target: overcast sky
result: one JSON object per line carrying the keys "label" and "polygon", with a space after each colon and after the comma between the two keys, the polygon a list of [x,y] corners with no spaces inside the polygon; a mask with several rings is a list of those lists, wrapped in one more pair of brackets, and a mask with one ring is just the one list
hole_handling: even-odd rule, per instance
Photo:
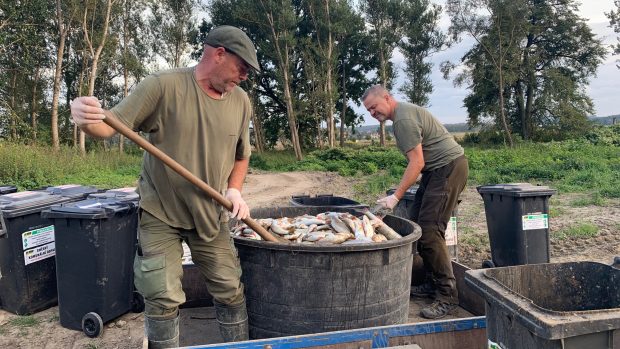
{"label": "overcast sky", "polygon": [[[467,113],[462,101],[467,94],[467,89],[460,87],[454,87],[451,80],[444,80],[439,70],[439,63],[447,60],[458,62],[465,52],[473,45],[473,41],[469,39],[443,52],[434,55],[431,60],[434,64],[432,75],[434,90],[430,98],[430,105],[429,109],[443,124],[466,122]],[[617,82],[620,78],[620,70],[616,66],[616,61],[620,57],[609,55],[598,69],[597,76],[592,79],[587,91],[595,104],[595,116],[606,116],[620,113],[620,107],[617,100],[620,95],[620,88]],[[609,26],[609,21],[604,13],[614,9],[613,0],[584,0],[580,8],[580,15],[585,18],[595,34],[608,46],[616,42],[616,34]],[[394,92],[397,98],[404,99],[397,90],[403,82],[402,71],[404,65],[403,56],[396,51],[392,60],[400,70]],[[363,114],[367,125],[379,124],[376,120],[372,118],[364,108],[355,106],[356,111]],[[443,30],[447,29],[450,21],[444,13],[441,24]],[[443,1],[431,1],[435,3],[443,3]]]}

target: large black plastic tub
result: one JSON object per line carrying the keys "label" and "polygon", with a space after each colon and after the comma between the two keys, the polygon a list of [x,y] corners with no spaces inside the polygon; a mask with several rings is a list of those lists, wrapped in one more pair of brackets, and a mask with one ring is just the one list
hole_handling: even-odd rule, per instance
{"label": "large black plastic tub", "polygon": [[592,262],[574,262],[570,263],[525,265],[499,268],[466,271],[465,282],[486,300],[487,334],[490,345],[494,343],[503,349],[561,348],[566,349],[607,349],[618,348],[620,337],[620,270],[608,265]]}
{"label": "large black plastic tub", "polygon": [[338,196],[334,196],[331,194],[323,194],[314,196],[304,195],[295,195],[291,197],[290,202],[292,206],[308,207],[309,206],[333,207],[350,208],[354,208],[359,209],[368,208],[368,206],[355,201],[348,198]]}
{"label": "large black plastic tub", "polygon": [[498,267],[540,263],[548,263],[550,259],[548,214],[549,210],[548,200],[556,191],[545,186],[536,186],[525,183],[480,186],[477,188],[484,202],[492,259],[492,266]]}
{"label": "large black plastic tub", "polygon": [[0,195],[3,195],[13,193],[17,191],[17,189],[15,186],[11,185],[0,185]]}
{"label": "large black plastic tub", "polygon": [[0,196],[0,305],[5,310],[20,315],[29,315],[56,305],[57,301],[55,257],[55,235],[53,223],[49,220],[40,217],[40,212],[51,205],[72,200],[73,199],[40,191],[23,191]]}
{"label": "large black plastic tub", "polygon": [[[96,313],[104,323],[132,310],[139,302],[133,286],[133,261],[136,249],[138,220],[136,203],[129,201],[119,201],[107,199],[88,199],[54,206],[42,212],[42,216],[53,220],[56,232],[56,260],[58,287],[59,316],[61,325],[69,329],[84,330],[87,335],[98,335],[98,333],[89,333],[89,328],[82,327],[85,316],[90,313]],[[92,318],[85,319],[90,320],[91,330],[96,330],[96,326],[103,325]]]}
{"label": "large black plastic tub", "polygon": [[[410,221],[389,214],[383,220],[404,238],[378,243],[351,244],[330,246],[322,245],[288,244],[252,240],[236,237],[235,242],[239,255],[243,272],[242,279],[245,285],[250,328],[250,338],[265,338],[406,323],[408,316],[412,260],[415,244],[421,234],[420,227]],[[293,217],[305,214],[313,215],[327,211],[348,212],[360,215],[359,211],[332,207],[284,207],[252,210],[252,218],[281,217]]]}
{"label": "large black plastic tub", "polygon": [[[457,228],[458,214],[458,204],[451,213],[451,216],[445,232],[445,239],[451,259],[458,262],[458,232]],[[419,187],[417,184],[409,188],[393,210],[394,215],[407,219],[412,220],[413,216],[415,196]],[[388,195],[392,195],[396,189],[390,189],[385,193]]]}

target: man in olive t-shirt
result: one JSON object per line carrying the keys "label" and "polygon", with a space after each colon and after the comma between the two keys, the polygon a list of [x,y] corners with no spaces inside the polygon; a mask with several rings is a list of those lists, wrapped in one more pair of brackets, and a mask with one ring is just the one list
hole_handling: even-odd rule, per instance
{"label": "man in olive t-shirt", "polygon": [[[233,203],[232,216],[241,219],[249,216],[249,209],[240,192],[249,164],[250,151],[249,134],[249,122],[252,112],[248,95],[237,85],[247,78],[249,69],[259,70],[255,49],[248,36],[236,27],[221,26],[213,29],[205,39],[203,56],[196,67],[170,70],[152,74],[141,82],[130,94],[111,110],[103,110],[96,97],[78,97],[71,104],[72,119],[85,132],[96,137],[110,137],[116,132],[101,120],[113,115],[134,130],[145,132],[149,141],[216,190],[225,193],[225,197]],[[227,226],[228,215],[215,201],[149,153],[145,153],[138,186],[140,197],[140,219],[138,252],[134,262],[135,286],[145,299],[145,326],[149,348],[170,348],[179,346],[179,307],[186,299],[181,284],[183,271],[181,263],[183,252],[181,242],[185,240],[191,251],[193,260],[205,277],[208,289],[214,300],[217,319],[223,339],[227,341],[248,340],[248,322],[239,261]]]}
{"label": "man in olive t-shirt", "polygon": [[468,174],[468,164],[462,148],[439,121],[426,110],[413,104],[396,101],[386,89],[379,84],[369,88],[364,94],[362,98],[365,107],[375,119],[381,122],[388,120],[393,121],[393,129],[398,148],[407,157],[408,165],[398,186],[393,194],[378,200],[377,203],[389,209],[394,208],[410,186],[414,184],[421,173],[421,182],[414,199],[412,220],[422,227],[422,235],[418,243],[418,248],[426,270],[432,275],[420,286],[412,286],[411,294],[415,296],[428,296],[436,298],[433,304],[421,310],[421,316],[434,319],[443,317],[452,311],[458,303],[456,284],[448,251],[445,241],[445,232],[451,213],[457,202],[458,196],[464,189]]}

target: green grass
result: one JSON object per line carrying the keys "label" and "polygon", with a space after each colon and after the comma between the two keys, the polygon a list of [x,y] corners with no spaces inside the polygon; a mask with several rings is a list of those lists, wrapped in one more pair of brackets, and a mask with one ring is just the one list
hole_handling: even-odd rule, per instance
{"label": "green grass", "polygon": [[572,201],[570,204],[573,207],[597,206],[605,206],[606,201],[599,193],[595,193],[593,194],[578,198]]}
{"label": "green grass", "polygon": [[549,216],[553,218],[556,218],[567,213],[568,212],[565,208],[556,206],[549,205]]}
{"label": "green grass", "polygon": [[0,141],[0,184],[17,186],[20,190],[37,188],[49,185],[72,184],[93,185],[106,188],[129,186],[134,186],[140,171],[141,157],[137,155],[120,154],[116,151],[105,151],[91,152],[83,156],[76,149],[64,148],[57,152],[45,147],[20,145]]}
{"label": "green grass", "polygon": [[39,319],[34,317],[35,316],[18,316],[9,320],[9,324],[16,327],[24,328],[37,326],[40,322],[40,320]]}
{"label": "green grass", "polygon": [[2,336],[7,334],[8,332],[7,327],[6,329],[6,324],[1,326],[0,327],[0,335],[2,335]]}
{"label": "green grass", "polygon": [[569,238],[588,238],[596,236],[598,233],[599,229],[597,226],[590,223],[582,223],[578,225],[570,226],[555,233],[554,236],[559,239],[562,240]]}

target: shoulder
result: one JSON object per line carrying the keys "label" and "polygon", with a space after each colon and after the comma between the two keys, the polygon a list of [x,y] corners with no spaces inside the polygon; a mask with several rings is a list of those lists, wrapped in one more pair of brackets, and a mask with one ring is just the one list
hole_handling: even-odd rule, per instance
{"label": "shoulder", "polygon": [[192,68],[184,67],[186,68],[181,68],[165,70],[153,73],[149,77],[158,81],[165,83],[174,81],[178,81],[180,79],[192,78]]}

